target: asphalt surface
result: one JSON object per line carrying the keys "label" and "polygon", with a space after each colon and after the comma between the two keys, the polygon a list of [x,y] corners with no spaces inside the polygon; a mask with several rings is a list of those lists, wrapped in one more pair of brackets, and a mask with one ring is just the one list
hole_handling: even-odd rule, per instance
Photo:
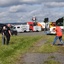
{"label": "asphalt surface", "polygon": [[46,33],[43,31],[39,32],[30,32],[18,33],[19,36],[22,36],[20,35],[25,36],[31,36],[40,35],[44,35]]}

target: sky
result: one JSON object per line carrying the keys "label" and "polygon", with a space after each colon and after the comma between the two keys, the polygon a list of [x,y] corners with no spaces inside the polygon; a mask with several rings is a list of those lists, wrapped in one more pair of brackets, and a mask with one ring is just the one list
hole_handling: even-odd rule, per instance
{"label": "sky", "polygon": [[33,20],[31,20],[34,15],[36,17],[38,22],[43,22],[44,20],[44,18],[49,18],[49,21],[55,22],[58,18],[64,17],[64,0],[0,0],[0,23],[18,23],[22,22],[20,23],[31,21]]}

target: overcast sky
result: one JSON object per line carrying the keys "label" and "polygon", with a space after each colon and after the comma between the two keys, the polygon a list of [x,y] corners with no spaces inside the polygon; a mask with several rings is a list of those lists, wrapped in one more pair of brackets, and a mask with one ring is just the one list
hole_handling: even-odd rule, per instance
{"label": "overcast sky", "polygon": [[59,18],[63,17],[64,15],[64,0],[0,0],[0,22],[3,23],[7,23],[14,22],[12,23],[17,22],[26,22],[31,21],[32,17],[35,16],[36,17],[38,22],[42,22],[44,19],[44,18],[48,17],[49,19],[49,21],[55,21]]}

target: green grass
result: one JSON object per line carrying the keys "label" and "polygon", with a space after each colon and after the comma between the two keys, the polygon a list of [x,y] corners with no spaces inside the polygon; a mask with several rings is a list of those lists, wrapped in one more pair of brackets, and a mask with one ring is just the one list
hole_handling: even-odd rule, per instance
{"label": "green grass", "polygon": [[57,52],[58,51],[58,47],[56,46],[52,46],[48,43],[43,45],[38,49],[39,52],[46,53],[50,53]]}
{"label": "green grass", "polygon": [[55,59],[55,56],[51,55],[53,56],[48,57],[48,59]]}
{"label": "green grass", "polygon": [[59,61],[55,60],[56,57],[52,55],[51,57],[50,55],[46,61],[45,60],[43,64],[61,64]]}
{"label": "green grass", "polygon": [[49,35],[45,37],[46,41],[44,44],[37,49],[37,52],[46,53],[50,53],[57,52],[59,48],[56,46],[52,46],[52,43],[54,39],[54,35]]}
{"label": "green grass", "polygon": [[49,61],[44,61],[44,63],[42,64],[60,64],[60,62],[53,60],[47,60]]}
{"label": "green grass", "polygon": [[[54,35],[48,35],[46,39],[48,41],[43,45],[41,47],[39,47],[39,49],[37,51],[43,53],[63,52],[64,53],[64,48],[62,46],[54,45],[54,46],[52,46],[52,42],[53,42],[55,36]],[[64,37],[63,37],[63,40],[64,40]],[[58,44],[57,42],[56,44]],[[64,36],[64,35],[63,35]]]}
{"label": "green grass", "polygon": [[[17,64],[15,62],[17,61],[21,54],[25,53],[25,51],[26,53],[28,49],[36,42],[42,38],[42,36],[28,36],[30,37],[26,36],[12,36],[10,42],[10,44],[8,45],[2,45],[2,43],[1,43],[0,44],[0,64]],[[1,39],[1,34],[0,36],[0,40]],[[3,42],[1,40],[0,41],[0,42]]]}
{"label": "green grass", "polygon": [[[64,54],[64,50],[63,47],[53,46],[51,46],[52,42],[53,42],[54,36],[47,35],[37,36],[28,36],[30,37],[26,36],[11,36],[10,44],[8,45],[2,45],[2,40],[1,42],[2,37],[0,34],[0,64],[16,64],[16,62],[22,54],[26,53],[29,49],[30,50],[31,45],[32,46],[40,40],[43,39],[41,40],[46,40],[45,44],[44,44],[40,47],[38,48],[37,52],[46,53],[52,53],[50,52],[54,53],[52,52],[58,52],[59,49],[61,53],[62,50]],[[55,64],[55,61],[52,61],[52,64],[54,63]],[[49,62],[51,61],[46,61]],[[64,37],[63,38],[64,40]]]}

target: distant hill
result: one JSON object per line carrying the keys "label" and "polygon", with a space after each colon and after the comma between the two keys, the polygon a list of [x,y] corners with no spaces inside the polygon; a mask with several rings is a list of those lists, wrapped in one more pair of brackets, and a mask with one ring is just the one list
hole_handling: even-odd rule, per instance
{"label": "distant hill", "polygon": [[26,22],[24,23],[1,23],[4,24],[10,24],[15,25],[26,24]]}

